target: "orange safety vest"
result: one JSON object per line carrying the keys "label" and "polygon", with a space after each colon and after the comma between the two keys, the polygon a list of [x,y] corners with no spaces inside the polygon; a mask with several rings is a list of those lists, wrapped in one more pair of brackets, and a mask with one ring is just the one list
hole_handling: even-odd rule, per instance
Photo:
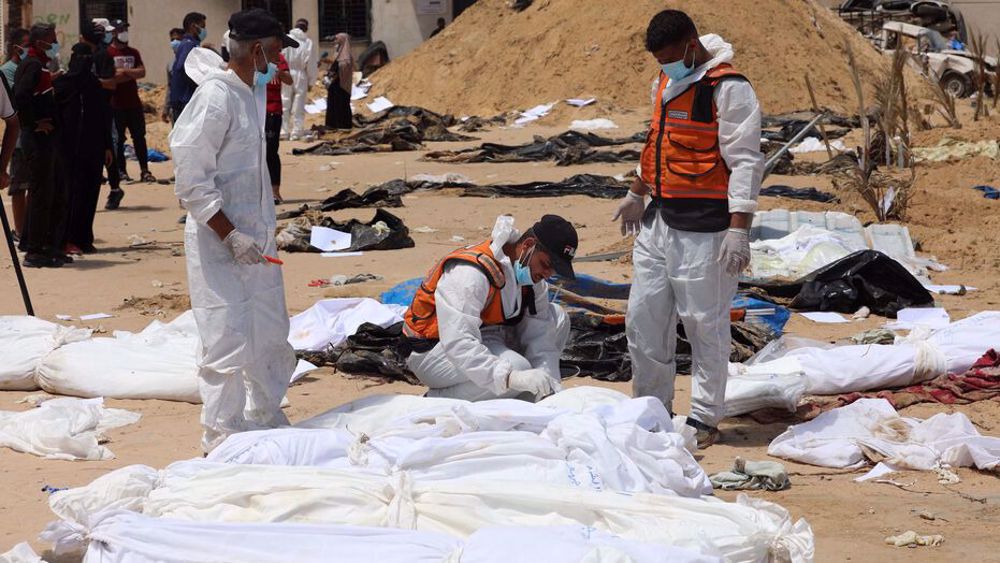
{"label": "orange safety vest", "polygon": [[653,119],[641,157],[642,180],[653,189],[652,196],[658,198],[727,199],[730,171],[721,154],[718,137],[718,118],[714,98],[714,87],[724,79],[746,79],[725,62],[709,70],[701,80],[693,84],[682,93],[663,105],[662,98],[669,81],[666,75],[661,74],[654,105]]}
{"label": "orange safety vest", "polygon": [[522,288],[523,305],[518,315],[510,319],[505,318],[500,291],[506,284],[506,278],[490,247],[492,240],[487,240],[479,244],[458,249],[447,255],[432,268],[419,287],[410,306],[404,316],[404,336],[435,341],[439,338],[439,330],[435,300],[435,291],[446,266],[453,262],[463,262],[473,265],[483,272],[489,281],[490,287],[486,305],[480,315],[483,326],[517,324],[522,319],[526,308],[531,314],[535,314],[534,292],[532,287]]}

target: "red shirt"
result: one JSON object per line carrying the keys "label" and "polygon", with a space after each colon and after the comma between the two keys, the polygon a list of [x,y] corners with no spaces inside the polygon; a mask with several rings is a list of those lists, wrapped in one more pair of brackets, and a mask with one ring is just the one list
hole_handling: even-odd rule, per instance
{"label": "red shirt", "polygon": [[279,62],[277,63],[278,71],[272,80],[267,84],[266,97],[266,112],[270,114],[282,114],[282,108],[281,92],[282,84],[279,78],[280,73],[289,71],[289,66],[285,57],[279,53]]}
{"label": "red shirt", "polygon": [[[112,108],[121,110],[142,108],[142,104],[138,94],[137,80],[131,79],[116,86],[111,102]],[[133,69],[144,65],[138,50],[126,45],[118,47],[113,44],[107,47],[107,54],[114,59],[116,69]]]}

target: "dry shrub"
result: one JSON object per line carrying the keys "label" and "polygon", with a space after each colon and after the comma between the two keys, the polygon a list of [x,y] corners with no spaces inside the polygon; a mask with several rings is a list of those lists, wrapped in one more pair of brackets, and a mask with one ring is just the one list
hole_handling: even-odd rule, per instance
{"label": "dry shrub", "polygon": [[962,126],[957,114],[956,103],[955,97],[946,90],[940,82],[932,81],[931,88],[934,95],[934,105],[935,109],[948,123],[950,127],[961,130]]}
{"label": "dry shrub", "polygon": [[892,156],[894,152],[898,155],[901,165],[905,166],[909,159],[910,135],[909,114],[910,110],[904,74],[904,70],[910,55],[903,49],[894,50],[892,61],[887,73],[875,82],[875,100],[877,108],[878,122],[885,139],[884,148],[885,163],[887,167],[893,163]]}
{"label": "dry shrub", "polygon": [[892,219],[904,220],[913,195],[913,186],[916,175],[913,161],[908,156],[908,116],[909,112],[905,84],[901,70],[906,61],[905,56],[898,56],[894,59],[889,76],[885,77],[876,88],[876,100],[879,104],[878,117],[880,136],[886,139],[886,154],[892,153],[888,146],[895,133],[901,138],[905,135],[906,141],[901,148],[905,151],[907,168],[893,173],[885,173],[877,170],[876,157],[872,150],[873,135],[856,60],[850,44],[845,44],[846,51],[859,106],[859,114],[862,125],[863,141],[857,164],[834,177],[834,183],[840,188],[851,189],[859,193],[872,210],[880,223]]}
{"label": "dry shrub", "polygon": [[979,121],[979,118],[989,117],[989,107],[985,101],[985,93],[987,84],[990,78],[987,72],[986,61],[987,41],[986,36],[978,32],[970,30],[969,35],[969,43],[968,47],[973,56],[975,63],[976,85],[976,95],[974,121]]}

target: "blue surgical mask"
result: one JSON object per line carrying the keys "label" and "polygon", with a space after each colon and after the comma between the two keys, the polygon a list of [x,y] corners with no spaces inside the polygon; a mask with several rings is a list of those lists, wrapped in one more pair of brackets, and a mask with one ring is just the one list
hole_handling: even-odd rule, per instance
{"label": "blue surgical mask", "polygon": [[55,59],[58,55],[60,50],[60,44],[57,42],[51,44],[49,48],[45,52],[46,56],[51,59]]}
{"label": "blue surgical mask", "polygon": [[274,63],[268,63],[268,69],[266,73],[261,73],[255,70],[255,80],[256,84],[260,86],[264,86],[272,81],[277,72],[277,65]]}
{"label": "blue surgical mask", "polygon": [[106,32],[103,38],[103,43],[108,44],[112,43],[113,39],[113,34],[110,32]]}
{"label": "blue surgical mask", "polygon": [[199,41],[204,41],[207,37],[207,29],[205,28],[199,27],[198,38],[199,36]]}
{"label": "blue surgical mask", "polygon": [[170,41],[170,46],[172,50],[176,52],[181,43],[181,40],[175,39],[171,40]]}
{"label": "blue surgical mask", "polygon": [[527,265],[534,251],[534,246],[524,256],[515,261],[514,268],[516,281],[519,286],[533,286],[534,284],[529,266]]}
{"label": "blue surgical mask", "polygon": [[688,46],[686,46],[684,54],[681,59],[661,66],[663,73],[673,82],[681,80],[693,73],[695,67],[693,63],[691,67],[686,66],[685,62],[688,52]]}

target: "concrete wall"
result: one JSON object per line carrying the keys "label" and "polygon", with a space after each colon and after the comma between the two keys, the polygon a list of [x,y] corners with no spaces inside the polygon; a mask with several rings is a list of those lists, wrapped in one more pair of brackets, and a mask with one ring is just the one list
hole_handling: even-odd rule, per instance
{"label": "concrete wall", "polygon": [[995,38],[1000,38],[1000,4],[1000,0],[953,0],[952,4],[958,8],[962,13],[969,31],[993,36],[994,38],[988,37],[988,52],[995,56],[1000,56]]}
{"label": "concrete wall", "polygon": [[432,4],[439,7],[441,13],[420,14],[421,8],[429,4],[429,0],[371,0],[371,33],[373,41],[383,41],[387,46],[390,58],[395,59],[411,51],[425,41],[436,26],[437,18],[444,17],[450,24],[452,11],[452,0],[441,0]]}
{"label": "concrete wall", "polygon": [[[128,0],[130,31],[129,44],[140,51],[148,74],[144,81],[160,84],[166,83],[166,66],[173,61],[174,55],[169,45],[168,31],[172,28],[181,26],[184,15],[193,10],[207,15],[208,42],[217,48],[221,42],[223,33],[228,29],[227,23],[230,15],[241,9],[242,0]],[[59,41],[62,45],[62,63],[68,62],[70,46],[79,40],[79,0],[34,0],[32,22],[55,22]],[[292,21],[302,17],[310,21],[310,37],[318,44],[318,0],[292,0]]]}

